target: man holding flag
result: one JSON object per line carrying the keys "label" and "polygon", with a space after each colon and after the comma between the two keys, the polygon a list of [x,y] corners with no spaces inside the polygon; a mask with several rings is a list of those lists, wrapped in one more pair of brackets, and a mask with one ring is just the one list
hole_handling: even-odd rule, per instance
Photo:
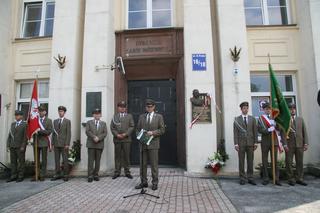
{"label": "man holding flag", "polygon": [[[266,114],[259,117],[258,129],[262,136],[261,148],[262,150],[263,176],[264,180],[263,183],[264,185],[268,184],[268,172],[267,168],[268,164],[268,155],[269,151],[271,151],[273,183],[277,185],[281,185],[279,181],[279,173],[277,163],[277,155],[278,151],[275,147],[279,148],[279,151],[282,152],[284,148],[287,153],[288,149],[285,140],[281,140],[282,136],[284,139],[287,137],[290,127],[290,113],[286,102],[282,94],[281,89],[273,71],[270,63],[269,62],[270,85],[270,96],[271,104],[266,103],[263,107]],[[281,141],[283,141],[283,149]],[[279,134],[280,131],[284,134]]]}
{"label": "man holding flag", "polygon": [[39,116],[39,121],[40,130],[38,130],[34,136],[34,144],[37,143],[37,149],[34,145],[34,150],[35,158],[39,163],[40,161],[40,153],[41,155],[41,168],[39,177],[40,181],[44,181],[45,179],[47,167],[47,158],[48,146],[50,152],[52,149],[51,139],[50,136],[52,132],[52,120],[50,119],[46,116],[47,112],[46,108],[42,106],[41,106],[37,109],[39,109],[39,113],[40,117]]}

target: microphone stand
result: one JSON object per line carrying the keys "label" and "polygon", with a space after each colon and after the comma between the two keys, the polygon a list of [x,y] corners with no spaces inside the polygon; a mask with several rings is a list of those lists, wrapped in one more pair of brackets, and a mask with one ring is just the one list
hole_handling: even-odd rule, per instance
{"label": "microphone stand", "polygon": [[[143,188],[145,187],[144,186],[141,182],[142,187],[141,191],[137,193],[132,194],[124,196],[122,197],[125,198],[126,198],[138,195],[146,195],[157,198],[157,199],[161,197],[148,193],[147,194],[147,190]],[[140,169],[141,171],[141,166],[143,170],[144,161],[143,156],[143,142],[140,141],[141,145],[141,154],[140,158],[141,164]]]}

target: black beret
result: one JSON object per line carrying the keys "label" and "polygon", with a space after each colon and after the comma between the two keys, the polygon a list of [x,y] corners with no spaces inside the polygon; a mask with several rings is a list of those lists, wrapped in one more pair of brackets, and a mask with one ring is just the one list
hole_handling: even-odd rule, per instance
{"label": "black beret", "polygon": [[119,102],[118,102],[117,106],[120,107],[126,107],[127,105],[125,101],[121,101]]}
{"label": "black beret", "polygon": [[270,105],[270,103],[266,102],[264,103],[263,103],[262,107],[263,109],[272,107]]}
{"label": "black beret", "polygon": [[154,106],[155,105],[155,101],[151,99],[146,99],[145,105],[150,105]]}
{"label": "black beret", "polygon": [[248,108],[249,104],[248,102],[243,102],[239,105],[241,109],[242,107],[247,106]]}
{"label": "black beret", "polygon": [[292,103],[290,105],[289,103],[289,108],[292,109],[292,108],[296,109],[296,104]]}
{"label": "black beret", "polygon": [[47,111],[45,107],[43,106],[39,106],[38,109],[40,112],[45,111]]}
{"label": "black beret", "polygon": [[59,112],[61,110],[65,112],[67,111],[66,107],[62,106],[59,106],[58,109]]}
{"label": "black beret", "polygon": [[15,115],[23,115],[23,112],[19,110],[16,110],[15,113]]}
{"label": "black beret", "polygon": [[92,114],[101,114],[101,109],[97,108],[93,110]]}

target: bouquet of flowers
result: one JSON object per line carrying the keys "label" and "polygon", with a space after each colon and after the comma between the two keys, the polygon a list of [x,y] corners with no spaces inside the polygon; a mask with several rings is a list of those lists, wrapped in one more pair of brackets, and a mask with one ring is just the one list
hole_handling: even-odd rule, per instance
{"label": "bouquet of flowers", "polygon": [[222,167],[225,166],[225,162],[228,158],[226,155],[225,157],[218,152],[216,152],[212,155],[214,156],[209,157],[207,162],[205,166],[205,168],[208,168],[212,170],[215,175],[219,172]]}
{"label": "bouquet of flowers", "polygon": [[72,149],[69,149],[68,158],[69,164],[73,165],[75,163],[76,157],[76,152],[74,148],[70,148]]}

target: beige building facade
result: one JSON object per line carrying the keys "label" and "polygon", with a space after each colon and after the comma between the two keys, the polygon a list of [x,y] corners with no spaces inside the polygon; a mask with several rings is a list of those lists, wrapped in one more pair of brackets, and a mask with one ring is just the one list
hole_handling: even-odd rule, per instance
{"label": "beige building facade", "polygon": [[[125,99],[128,103],[128,109],[136,119],[139,113],[143,113],[143,103],[146,98],[156,99],[158,111],[163,113],[167,127],[167,134],[161,139],[160,164],[182,167],[193,173],[209,173],[204,167],[208,157],[213,155],[219,144],[223,143],[229,158],[222,172],[235,174],[238,170],[238,160],[237,153],[234,149],[232,128],[234,117],[240,113],[239,104],[243,101],[249,101],[253,116],[259,116],[261,112],[259,105],[269,99],[268,62],[268,53],[288,104],[296,103],[298,107],[298,114],[304,117],[311,149],[306,153],[305,163],[315,163],[320,161],[320,143],[320,109],[316,101],[317,93],[320,88],[320,2],[316,0],[281,0],[277,1],[257,0],[253,1],[241,0],[226,1],[222,0],[90,0],[0,0],[0,64],[2,64],[0,82],[1,107],[0,116],[0,161],[8,163],[9,155],[6,151],[6,136],[16,108],[27,112],[32,82],[38,75],[39,83],[39,102],[48,107],[48,116],[54,120],[57,116],[57,107],[63,105],[67,107],[67,116],[72,121],[72,141],[81,140],[81,160],[73,170],[81,172],[87,169],[86,137],[84,123],[92,118],[90,113],[96,106],[102,109],[102,119],[110,123],[117,102]],[[210,122],[196,123],[190,129],[192,110],[190,99],[194,88],[211,96]],[[102,170],[108,172],[113,171],[114,163],[112,135],[108,133],[102,159]],[[241,49],[240,59],[237,63],[231,59],[229,49],[236,46]],[[123,59],[125,74],[111,68],[119,56]],[[138,162],[138,143],[134,141],[131,156],[134,165]],[[59,55],[66,57],[65,68],[60,68],[55,58]],[[262,162],[259,148],[255,153],[255,164]],[[30,144],[27,149],[27,159],[32,160],[32,148]],[[53,169],[53,153],[49,154],[49,168]]]}

